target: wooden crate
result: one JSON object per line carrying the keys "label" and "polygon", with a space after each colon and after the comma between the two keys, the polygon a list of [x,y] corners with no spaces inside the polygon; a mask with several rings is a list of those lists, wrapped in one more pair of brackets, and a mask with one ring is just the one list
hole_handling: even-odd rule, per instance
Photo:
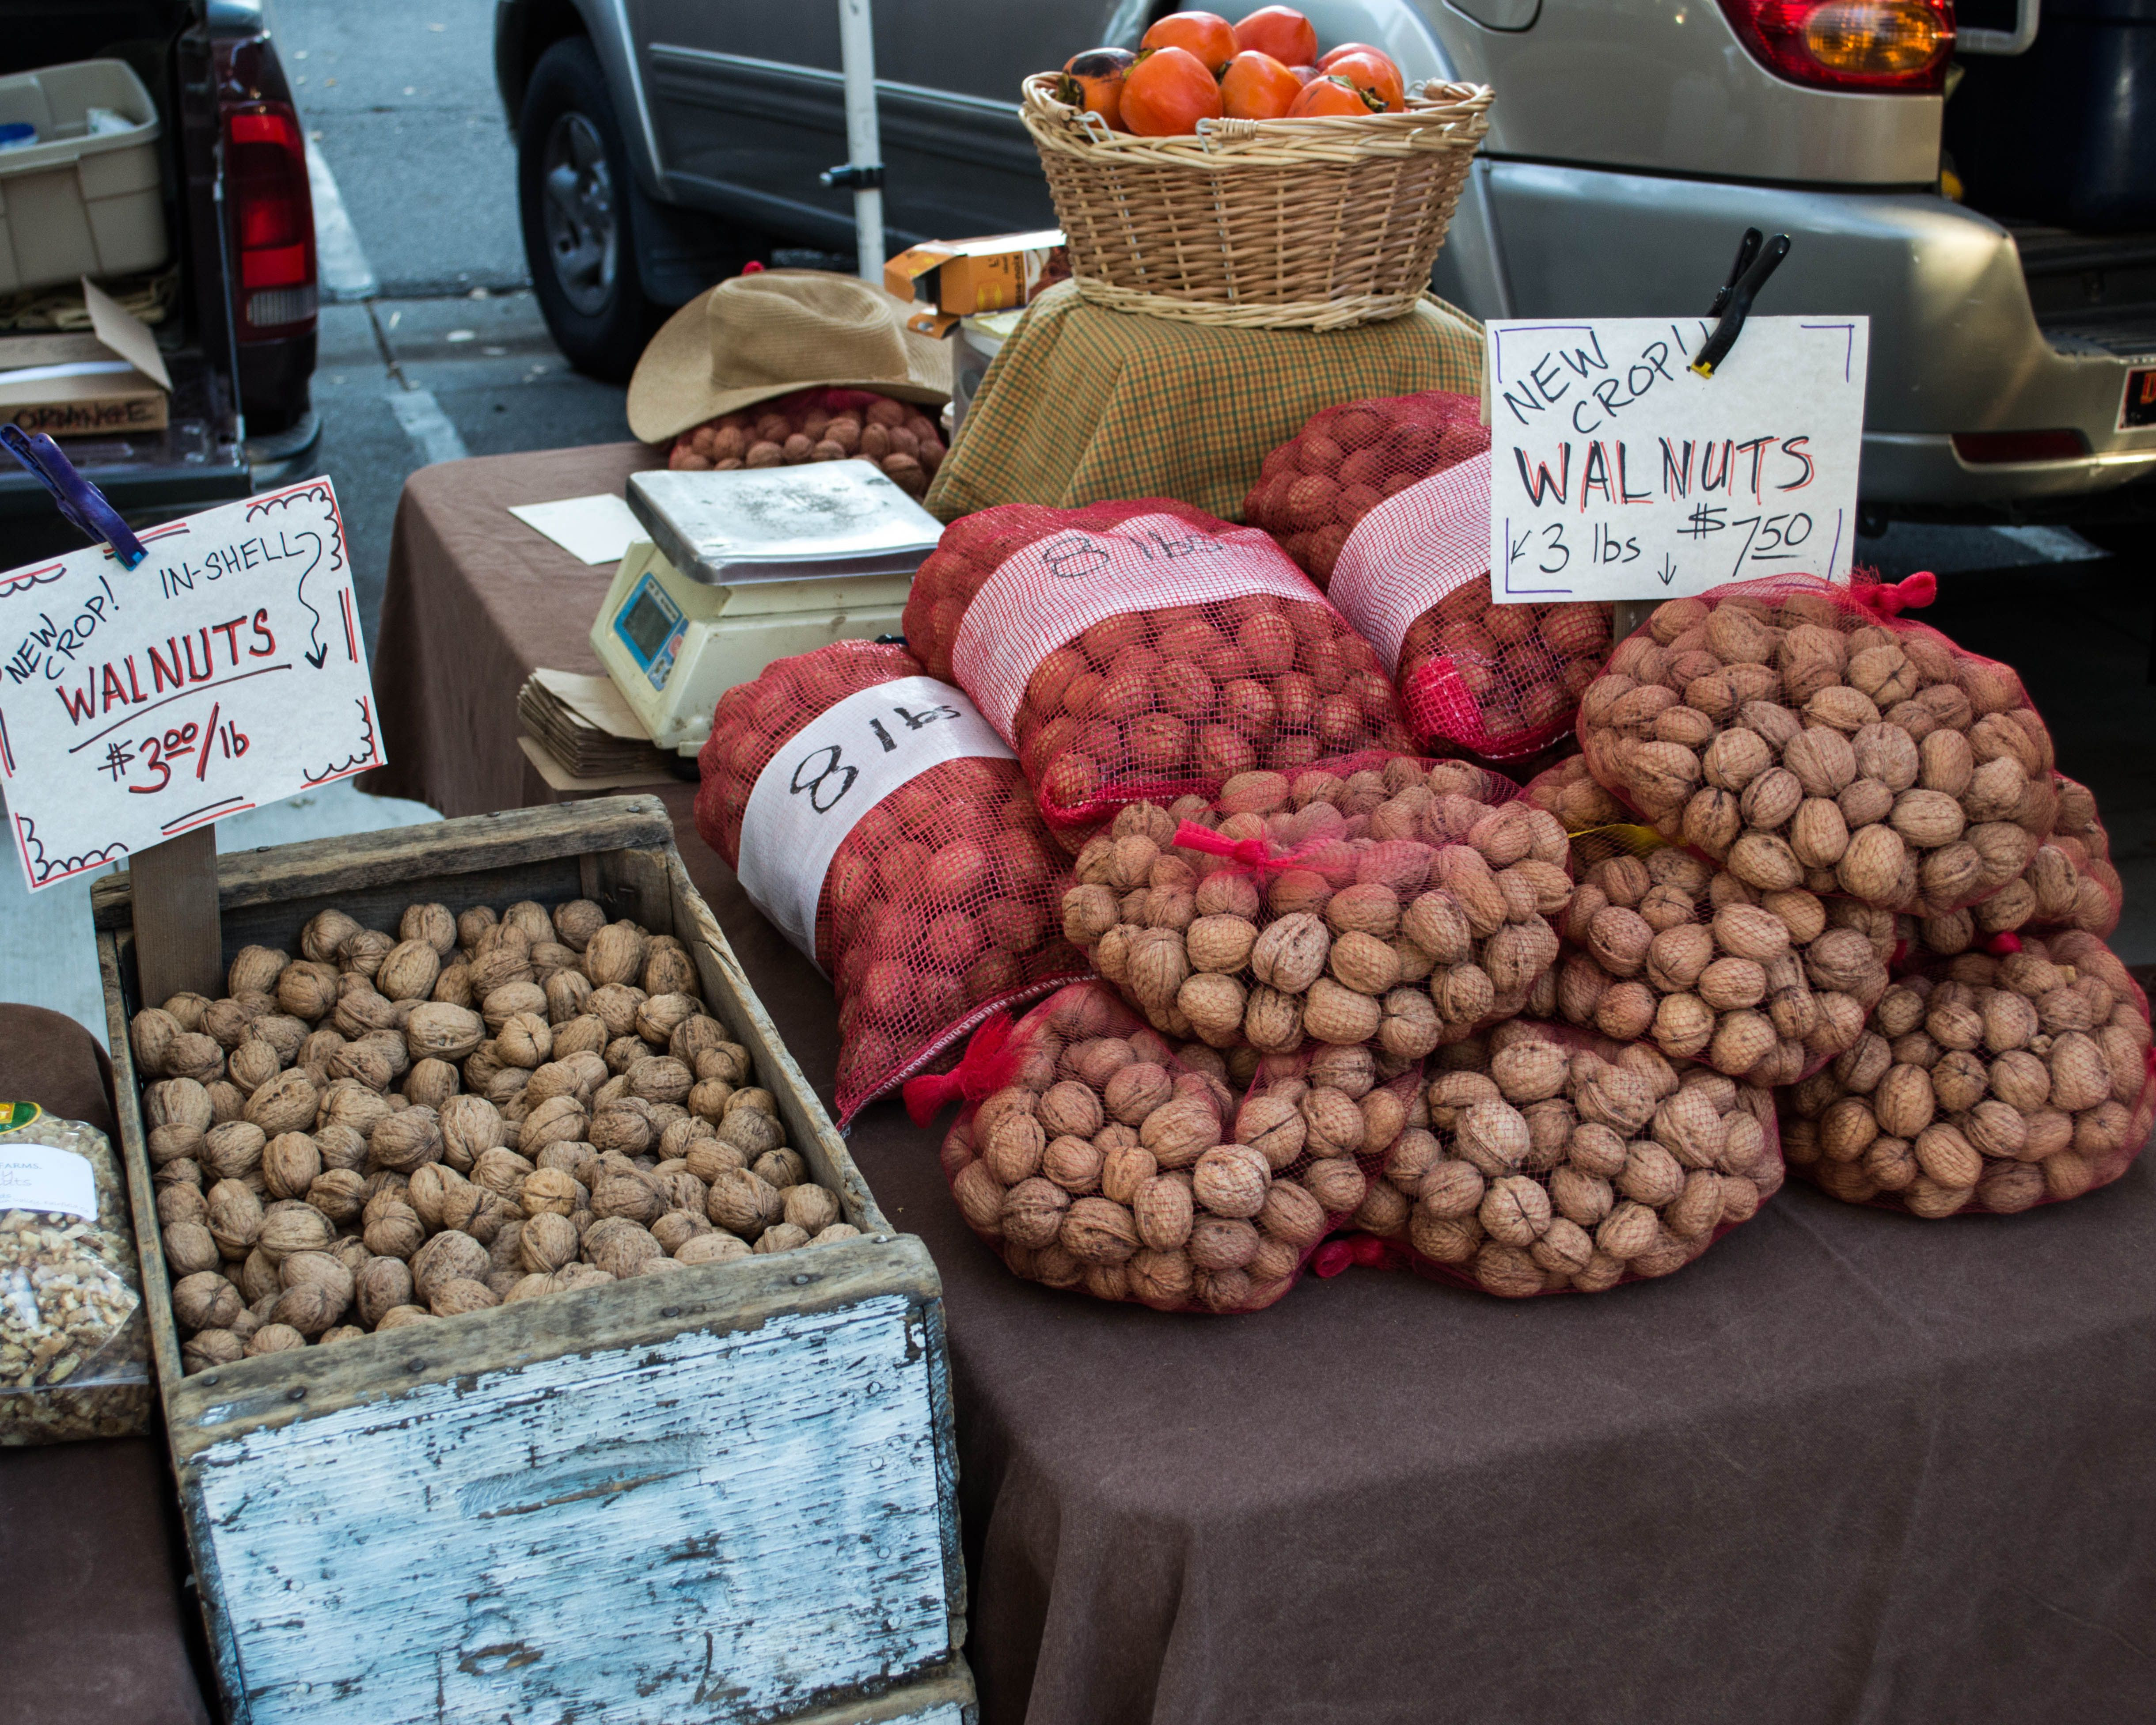
{"label": "wooden crate", "polygon": [[[395,1722],[912,1721],[971,1725],[973,1688],[960,1655],[964,1604],[943,1310],[937,1271],[920,1240],[891,1230],[685,872],[659,802],[616,798],[244,853],[219,859],[220,927],[226,960],[250,942],[294,952],[305,920],[332,904],[384,927],[414,898],[465,906],[583,897],[685,942],[698,966],[708,1007],[752,1052],[796,1146],[862,1238],[612,1284],[183,1376],[157,1228],[137,1227],[156,1358],[185,1522],[221,1690],[235,1725],[395,1725]],[[138,1219],[157,1214],[127,1025],[136,1008],[130,879],[99,881],[93,901],[131,1198]]]}

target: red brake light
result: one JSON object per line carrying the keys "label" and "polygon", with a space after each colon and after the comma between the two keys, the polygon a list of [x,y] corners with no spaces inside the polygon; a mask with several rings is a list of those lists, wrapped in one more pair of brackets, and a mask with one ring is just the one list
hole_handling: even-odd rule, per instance
{"label": "red brake light", "polygon": [[305,145],[295,111],[286,103],[261,102],[228,110],[226,118],[225,182],[237,269],[238,333],[242,340],[295,333],[316,316],[316,264]]}
{"label": "red brake light", "polygon": [[1796,83],[1832,88],[1889,92],[1932,93],[1942,90],[1956,34],[1952,0],[1719,0],[1722,11],[1742,43],[1768,69]]}

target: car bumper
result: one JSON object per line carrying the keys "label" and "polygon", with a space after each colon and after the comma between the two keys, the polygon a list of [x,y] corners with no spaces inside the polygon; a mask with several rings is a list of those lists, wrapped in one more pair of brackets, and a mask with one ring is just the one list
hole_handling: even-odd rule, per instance
{"label": "car bumper", "polygon": [[[1498,159],[1482,172],[1491,223],[1502,247],[1508,316],[1661,316],[1703,309],[1726,273],[1735,237],[1748,225],[1790,234],[1795,244],[1758,308],[1769,315],[1870,315],[1871,326],[1861,490],[1866,502],[1889,507],[1990,509],[2105,491],[2156,474],[2156,429],[2118,430],[2128,372],[2156,357],[2060,350],[2038,326],[2013,236],[1997,223],[1925,191],[1860,193],[1722,183]],[[2078,430],[2089,452],[2078,458],[1994,465],[1967,462],[1950,442],[1956,432]]]}

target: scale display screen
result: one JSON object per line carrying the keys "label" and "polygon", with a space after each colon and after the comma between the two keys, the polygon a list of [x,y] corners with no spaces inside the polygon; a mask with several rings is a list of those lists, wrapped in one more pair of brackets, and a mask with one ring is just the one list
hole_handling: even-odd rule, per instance
{"label": "scale display screen", "polygon": [[615,619],[615,633],[628,647],[654,689],[663,689],[671,672],[685,625],[683,614],[649,572],[641,578]]}

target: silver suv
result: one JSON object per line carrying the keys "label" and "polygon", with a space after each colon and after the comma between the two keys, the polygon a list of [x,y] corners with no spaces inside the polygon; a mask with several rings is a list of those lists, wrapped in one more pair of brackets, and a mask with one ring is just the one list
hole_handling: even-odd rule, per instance
{"label": "silver suv", "polygon": [[[1466,78],[1495,86],[1492,126],[1435,271],[1435,290],[1480,317],[1705,311],[1744,227],[1790,233],[1794,250],[1762,297],[1768,313],[1869,313],[1873,324],[1862,496],[1874,530],[1889,516],[2115,520],[2149,512],[2156,464],[2156,243],[2146,234],[2076,231],[2076,187],[2029,189],[2029,152],[2056,149],[2061,174],[2092,162],[2128,164],[2122,195],[2102,204],[2102,220],[2156,228],[2155,65],[2107,80],[2101,39],[2079,102],[2041,95],[2076,74],[2047,54],[2055,15],[2106,1],[2008,0],[1994,28],[1955,30],[1953,0],[1310,0],[1321,40],[1383,46],[1411,77]],[[558,342],[587,370],[625,376],[655,314],[777,246],[851,249],[851,198],[819,180],[845,157],[836,0],[497,0],[497,78],[519,145],[525,235],[536,291]],[[1054,215],[1014,103],[1019,78],[1099,43],[1132,44],[1167,4],[1123,0],[882,0],[875,23],[886,214],[892,244],[1051,225]],[[1994,162],[2004,126],[2020,179],[1975,177],[1964,202],[1942,136],[1954,85],[1974,114],[1971,156]],[[2095,127],[2094,143],[2077,155],[2060,137]]]}

